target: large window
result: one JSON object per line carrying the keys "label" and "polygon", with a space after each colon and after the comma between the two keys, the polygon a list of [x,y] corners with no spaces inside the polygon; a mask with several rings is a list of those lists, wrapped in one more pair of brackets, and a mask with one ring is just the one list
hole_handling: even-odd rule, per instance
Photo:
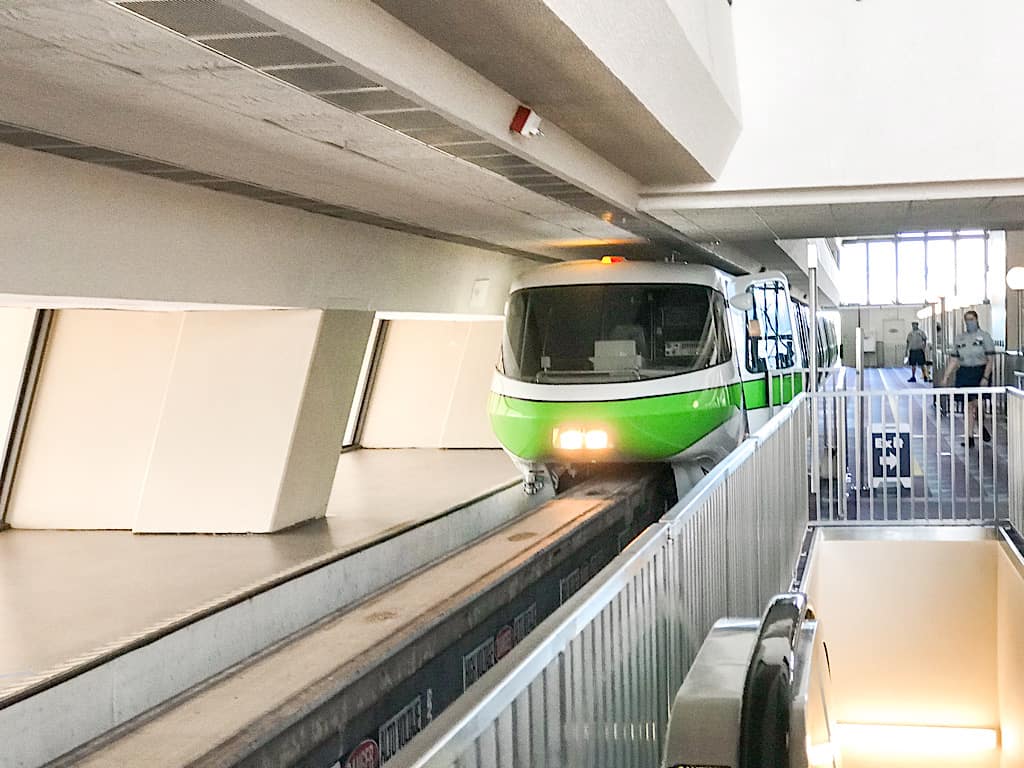
{"label": "large window", "polygon": [[992,299],[990,271],[994,268],[992,251],[993,233],[977,230],[965,230],[958,232],[912,232],[889,237],[844,239],[841,246],[840,265],[842,279],[841,298],[843,304],[919,304],[941,297],[960,300],[963,304],[977,304]]}
{"label": "large window", "polygon": [[731,360],[724,296],[708,287],[699,285],[658,284],[652,285],[579,285],[540,287],[518,291],[510,298],[501,361],[502,371],[511,378],[540,383],[591,383],[603,381],[632,381],[670,376],[707,368]]}

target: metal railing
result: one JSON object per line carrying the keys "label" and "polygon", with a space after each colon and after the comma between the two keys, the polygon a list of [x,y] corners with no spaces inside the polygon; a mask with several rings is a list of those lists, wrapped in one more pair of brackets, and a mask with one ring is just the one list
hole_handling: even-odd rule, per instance
{"label": "metal railing", "polygon": [[390,761],[394,768],[437,766],[577,766],[619,768],[656,766],[660,761],[671,704],[708,630],[723,615],[758,615],[770,596],[789,587],[806,525],[808,400],[802,395],[711,472],[657,524],[649,528],[618,557]]}
{"label": "metal railing", "polygon": [[[812,486],[811,518],[819,524],[869,522],[922,524],[935,523],[982,523],[1006,519],[1010,477],[1020,472],[1021,464],[1012,458],[1011,437],[1016,440],[1024,426],[1024,413],[1007,413],[1007,402],[1017,404],[1017,395],[999,386],[969,390],[947,388],[815,393],[817,418],[811,444],[821,446],[815,454],[817,470]],[[973,399],[992,406],[980,408],[974,434],[969,434],[965,405]]]}
{"label": "metal railing", "polygon": [[1007,517],[1018,532],[1024,531],[1024,391],[1019,388],[1007,390],[1007,403],[1008,473],[1008,513]]}
{"label": "metal railing", "polygon": [[[809,384],[811,373],[810,368],[794,368],[780,371],[770,370],[765,372],[765,378],[768,395],[768,405],[774,415],[797,392],[810,390]],[[817,391],[844,391],[847,387],[847,369],[840,365],[835,365],[829,368],[819,370]]]}

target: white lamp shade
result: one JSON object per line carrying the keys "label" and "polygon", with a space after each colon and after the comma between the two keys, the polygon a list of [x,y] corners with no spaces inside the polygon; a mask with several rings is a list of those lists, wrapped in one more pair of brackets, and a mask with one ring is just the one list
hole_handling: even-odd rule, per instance
{"label": "white lamp shade", "polygon": [[1019,266],[1011,268],[1007,273],[1006,278],[1006,283],[1008,287],[1014,290],[1024,290],[1024,267]]}

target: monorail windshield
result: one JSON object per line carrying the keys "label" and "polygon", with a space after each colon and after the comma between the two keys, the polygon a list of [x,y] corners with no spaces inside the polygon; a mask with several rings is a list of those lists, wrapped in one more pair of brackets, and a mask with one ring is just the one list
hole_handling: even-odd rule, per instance
{"label": "monorail windshield", "polygon": [[520,290],[510,297],[500,367],[505,375],[522,381],[563,384],[637,381],[687,373],[707,368],[732,359],[723,295],[708,286],[688,284],[601,284],[539,287]]}

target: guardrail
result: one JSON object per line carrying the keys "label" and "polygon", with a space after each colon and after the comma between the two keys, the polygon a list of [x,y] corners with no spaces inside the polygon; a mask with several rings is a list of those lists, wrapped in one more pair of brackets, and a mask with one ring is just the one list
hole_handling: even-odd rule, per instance
{"label": "guardrail", "polygon": [[[811,372],[809,368],[794,368],[780,371],[770,370],[765,372],[766,387],[769,394],[768,405],[774,415],[785,402],[784,396],[794,392],[808,391]],[[847,386],[846,368],[838,364],[828,368],[818,370],[818,391],[844,391]]]}
{"label": "guardrail", "polygon": [[[1024,416],[1018,409],[1008,415],[1006,405],[1018,403],[1016,392],[999,386],[969,390],[948,388],[814,393],[812,400],[818,412],[811,443],[823,446],[817,453],[817,482],[812,482],[812,520],[820,524],[867,522],[910,524],[947,523],[985,523],[1007,518],[1009,480],[1021,472],[1021,463],[1011,458],[1009,442],[1018,438],[1024,426]],[[966,412],[971,401],[991,402],[991,408],[980,408],[974,434],[969,434]]]}
{"label": "guardrail", "polygon": [[1007,425],[1008,447],[1008,519],[1018,532],[1024,531],[1024,391],[1018,388],[1007,390]]}
{"label": "guardrail", "polygon": [[[755,616],[775,593],[789,588],[811,506],[811,524],[980,524],[1009,519],[1019,531],[1024,520],[1024,392],[989,387],[969,393],[1006,400],[982,417],[994,440],[971,447],[954,444],[964,432],[964,416],[951,406],[963,390],[944,389],[879,392],[829,391],[800,395],[713,470],[681,501],[512,651],[389,762],[395,768],[437,768],[450,766],[631,768],[659,765],[671,704],[708,630],[722,616]],[[895,475],[871,477],[877,436],[882,467],[895,466]],[[909,489],[900,482],[905,459],[910,461]],[[811,451],[815,442],[825,447],[823,458]],[[860,462],[860,475],[846,471]]]}
{"label": "guardrail", "polygon": [[391,760],[392,768],[425,768],[429,766],[577,766],[619,768],[655,766],[660,762],[671,703],[708,630],[723,615],[758,615],[770,596],[789,587],[806,524],[808,466],[806,461],[807,399],[802,395],[719,465],[657,524],[648,529],[611,563]]}

